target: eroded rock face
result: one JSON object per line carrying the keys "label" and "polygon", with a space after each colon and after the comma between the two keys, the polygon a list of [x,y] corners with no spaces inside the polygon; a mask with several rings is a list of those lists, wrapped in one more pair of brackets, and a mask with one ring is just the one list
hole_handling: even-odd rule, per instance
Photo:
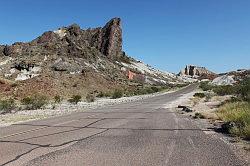
{"label": "eroded rock face", "polygon": [[120,18],[114,18],[107,23],[103,28],[96,28],[92,29],[82,30],[79,25],[75,24],[68,27],[64,27],[59,29],[55,31],[49,31],[44,33],[39,37],[32,41],[28,43],[16,43],[10,46],[0,47],[0,56],[1,54],[1,49],[4,55],[11,56],[26,56],[49,55],[57,55],[79,57],[85,58],[87,59],[98,56],[103,55],[110,59],[114,59],[122,55],[122,35],[121,22]]}
{"label": "eroded rock face", "polygon": [[122,36],[121,21],[119,18],[115,18],[110,21],[102,28],[101,33],[100,35],[99,35],[102,40],[101,43],[101,47],[98,48],[102,53],[112,59],[118,56],[121,56],[122,52]]}
{"label": "eroded rock face", "polygon": [[181,70],[180,75],[195,77],[199,77],[201,76],[205,77],[204,76],[214,75],[216,74],[210,71],[204,67],[201,67],[192,65],[188,65],[184,68],[186,69]]}

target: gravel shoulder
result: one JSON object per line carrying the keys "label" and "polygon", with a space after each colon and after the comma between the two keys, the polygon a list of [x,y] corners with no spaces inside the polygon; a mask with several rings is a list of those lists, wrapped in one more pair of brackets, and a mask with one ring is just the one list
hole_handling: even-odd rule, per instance
{"label": "gravel shoulder", "polygon": [[[171,105],[166,106],[166,108],[170,108],[174,111],[176,111],[180,113],[190,117],[195,124],[200,128],[207,134],[217,138],[228,144],[231,149],[233,150],[236,155],[250,165],[250,142],[248,141],[243,140],[239,138],[230,136],[230,135],[219,133],[221,132],[216,132],[222,122],[218,118],[216,114],[217,109],[220,104],[224,101],[230,98],[230,96],[216,96],[212,97],[209,101],[203,100],[205,99],[199,99],[192,96],[196,93],[201,91],[197,89],[197,90],[191,93],[186,94],[182,96],[177,100],[171,103]],[[187,113],[182,111],[182,110],[176,107],[179,105],[186,106],[192,110],[194,112],[189,112]],[[203,116],[204,114],[204,119],[197,118],[193,118],[195,115],[195,113],[202,113]]]}

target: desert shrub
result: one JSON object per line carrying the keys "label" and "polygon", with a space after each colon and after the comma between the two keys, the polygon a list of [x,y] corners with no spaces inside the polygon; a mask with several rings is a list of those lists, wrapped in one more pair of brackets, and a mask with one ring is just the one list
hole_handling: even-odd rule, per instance
{"label": "desert shrub", "polygon": [[15,103],[14,99],[8,99],[6,100],[0,100],[0,113],[8,113],[15,108]]}
{"label": "desert shrub", "polygon": [[155,86],[152,86],[151,88],[154,93],[155,93],[160,91],[160,88]]}
{"label": "desert shrub", "polygon": [[82,97],[79,95],[74,95],[67,101],[73,104],[76,104],[80,102]]}
{"label": "desert shrub", "polygon": [[121,98],[122,97],[124,92],[121,90],[116,89],[112,95],[112,97],[110,98],[114,99]]}
{"label": "desert shrub", "polygon": [[54,102],[56,103],[60,103],[62,101],[62,97],[58,95],[57,94],[54,98]]}
{"label": "desert shrub", "polygon": [[231,95],[235,94],[235,90],[234,86],[230,85],[223,85],[219,86],[215,86],[213,89],[213,91],[217,94],[221,96],[227,95]]}
{"label": "desert shrub", "polygon": [[211,89],[213,89],[213,85],[209,84],[209,81],[203,81],[205,82],[201,82],[199,86],[203,91],[213,90]]}
{"label": "desert shrub", "polygon": [[17,87],[19,85],[17,83],[13,83],[12,85],[11,83],[11,87]]}
{"label": "desert shrub", "polygon": [[189,85],[189,83],[185,83],[181,84],[177,84],[172,87],[181,88]]}
{"label": "desert shrub", "polygon": [[245,101],[246,101],[250,102],[250,78],[246,78],[237,85],[236,84],[235,90],[236,88],[235,92],[236,90],[236,95]]}
{"label": "desert shrub", "polygon": [[94,102],[95,101],[95,97],[94,94],[89,94],[91,93],[87,94],[86,99],[87,102]]}
{"label": "desert shrub", "polygon": [[21,102],[25,107],[25,109],[32,110],[39,109],[46,105],[48,102],[47,98],[46,96],[35,94],[37,95],[30,96],[23,98]]}
{"label": "desert shrub", "polygon": [[219,105],[222,106],[229,103],[242,102],[242,101],[243,100],[238,97],[232,96],[231,98],[224,101]]}
{"label": "desert shrub", "polygon": [[148,88],[139,88],[133,92],[133,95],[142,95],[150,93],[153,93],[153,90]]}
{"label": "desert shrub", "polygon": [[145,88],[146,95],[147,94],[149,94],[154,93],[153,89],[150,87],[149,87]]}
{"label": "desert shrub", "polygon": [[221,106],[219,109],[217,114],[220,119],[226,122],[231,122],[234,124],[236,124],[228,131],[232,134],[236,136],[239,136],[244,138],[250,140],[250,103],[248,102],[235,102],[231,103],[227,103]]}
{"label": "desert shrub", "polygon": [[203,93],[195,93],[193,96],[195,97],[204,98],[206,95]]}
{"label": "desert shrub", "polygon": [[96,97],[101,98],[105,96],[103,92],[99,92]]}
{"label": "desert shrub", "polygon": [[112,95],[112,93],[110,92],[101,92],[103,91],[100,92],[95,96],[99,98],[106,97],[111,97]]}

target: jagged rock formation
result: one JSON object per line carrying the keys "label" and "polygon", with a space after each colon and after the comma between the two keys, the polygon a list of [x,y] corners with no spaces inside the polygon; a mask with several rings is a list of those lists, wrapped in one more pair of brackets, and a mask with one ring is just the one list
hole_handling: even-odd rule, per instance
{"label": "jagged rock formation", "polygon": [[201,76],[203,74],[214,74],[214,73],[208,70],[204,67],[202,67],[191,65],[187,65],[184,70],[181,71],[180,74],[181,75],[197,76]]}
{"label": "jagged rock formation", "polygon": [[193,78],[208,79],[213,79],[216,75],[215,73],[210,71],[204,67],[201,67],[192,65],[188,65],[178,74],[181,76],[188,76]]}
{"label": "jagged rock formation", "polygon": [[61,28],[55,31],[49,31],[44,33],[36,39],[32,41],[27,43],[17,42],[10,46],[0,46],[0,52],[5,55],[15,57],[23,55],[29,56],[33,56],[38,54],[45,55],[57,54],[58,55],[71,56],[89,58],[104,55],[111,59],[116,59],[123,55],[122,48],[122,35],[121,22],[120,18],[114,18],[106,24],[103,28],[99,28],[83,30],[76,24],[66,27]]}
{"label": "jagged rock formation", "polygon": [[91,46],[95,47],[96,48],[102,53],[112,59],[113,59],[122,55],[122,36],[121,21],[119,18],[115,18],[110,21],[102,28],[98,28],[94,30],[92,30],[93,32],[93,37],[91,37],[90,42]]}
{"label": "jagged rock formation", "polygon": [[[58,95],[68,97],[77,94],[84,96],[88,93],[104,91],[111,91],[116,88],[135,89],[139,85],[144,84],[165,85],[170,83],[173,84],[180,81],[174,74],[157,70],[143,63],[126,56],[122,49],[122,37],[121,20],[118,18],[114,18],[107,23],[104,27],[83,30],[76,24],[60,28],[54,31],[47,31],[37,38],[28,43],[18,42],[8,46],[0,46],[0,79],[7,80],[13,82],[14,86],[6,84],[5,88],[0,85],[0,98],[6,96],[11,96],[17,98],[21,98],[31,94],[40,93],[47,95],[51,97]],[[127,73],[131,71],[136,75],[131,79]]]}

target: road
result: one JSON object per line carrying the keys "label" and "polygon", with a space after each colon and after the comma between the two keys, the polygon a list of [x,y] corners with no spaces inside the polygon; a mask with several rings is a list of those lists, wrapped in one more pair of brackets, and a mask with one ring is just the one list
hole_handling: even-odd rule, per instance
{"label": "road", "polygon": [[228,145],[220,139],[207,134],[193,123],[191,119],[172,110],[166,108],[167,104],[181,96],[194,90],[197,86],[193,85],[179,91],[134,102],[115,105],[84,112],[74,113],[70,115],[13,125],[4,128],[0,128],[0,165],[18,165],[39,166],[43,165],[48,166],[63,166],[61,165],[72,166],[76,165],[83,166],[182,166],[210,166],[245,165],[230,149]]}

